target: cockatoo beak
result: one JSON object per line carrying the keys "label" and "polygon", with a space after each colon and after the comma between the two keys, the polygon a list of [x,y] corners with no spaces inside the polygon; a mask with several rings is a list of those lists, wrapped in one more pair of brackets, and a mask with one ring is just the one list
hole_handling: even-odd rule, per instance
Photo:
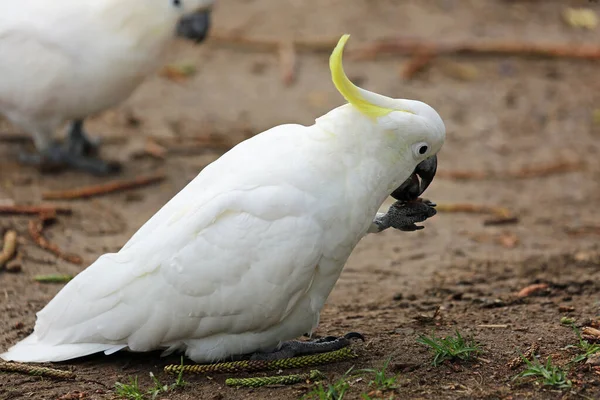
{"label": "cockatoo beak", "polygon": [[418,164],[413,173],[406,181],[391,194],[392,197],[400,201],[410,201],[415,200],[424,192],[434,179],[437,168],[437,156],[435,155]]}
{"label": "cockatoo beak", "polygon": [[199,43],[206,39],[210,28],[210,19],[211,9],[203,9],[187,15],[183,16],[178,23],[176,32],[178,36],[195,41],[197,43]]}

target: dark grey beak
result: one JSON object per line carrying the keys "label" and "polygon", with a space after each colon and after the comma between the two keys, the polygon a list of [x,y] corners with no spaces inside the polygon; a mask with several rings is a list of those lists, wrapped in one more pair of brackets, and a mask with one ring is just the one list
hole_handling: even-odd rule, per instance
{"label": "dark grey beak", "polygon": [[199,43],[207,38],[210,27],[210,10],[202,10],[182,17],[178,23],[176,31],[177,36],[189,39]]}
{"label": "dark grey beak", "polygon": [[418,164],[413,173],[406,181],[391,194],[392,197],[400,201],[410,201],[415,200],[424,192],[434,179],[437,168],[437,156],[435,155]]}

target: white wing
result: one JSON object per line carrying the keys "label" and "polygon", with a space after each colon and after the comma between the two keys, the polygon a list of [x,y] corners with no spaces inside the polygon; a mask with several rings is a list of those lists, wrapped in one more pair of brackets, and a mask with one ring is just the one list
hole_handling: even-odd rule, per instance
{"label": "white wing", "polygon": [[[127,345],[134,350],[145,351],[185,339],[198,339],[226,333],[231,334],[264,331],[280,323],[293,309],[302,295],[308,292],[322,253],[323,230],[315,220],[307,217],[304,211],[315,201],[290,187],[264,187],[244,192],[234,192],[206,204],[204,208],[191,213],[171,224],[165,224],[155,230],[152,236],[116,254],[104,255],[67,285],[39,314],[33,335],[36,343],[59,348],[63,343]],[[306,321],[308,331],[314,321]]]}

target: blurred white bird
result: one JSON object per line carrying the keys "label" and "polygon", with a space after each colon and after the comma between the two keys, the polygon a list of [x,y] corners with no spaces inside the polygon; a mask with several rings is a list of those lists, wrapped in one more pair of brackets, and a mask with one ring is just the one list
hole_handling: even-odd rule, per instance
{"label": "blurred white bird", "polygon": [[436,211],[424,202],[410,202],[378,215],[377,210],[392,192],[398,199],[413,200],[421,194],[435,175],[436,155],[445,140],[445,127],[437,112],[422,102],[384,97],[352,85],[342,69],[342,52],[348,36],[344,35],[332,54],[330,64],[334,85],[349,102],[317,119],[313,126],[279,125],[239,144],[205,169],[137,231],[118,253],[104,255],[68,283],[38,315],[33,334],[0,355],[3,359],[27,362],[61,361],[98,352],[109,354],[124,349],[141,352],[159,349],[183,351],[195,362],[206,362],[250,354],[255,358],[277,358],[328,351],[347,345],[349,336],[318,341],[291,340],[316,329],[321,310],[355,245],[368,233],[391,227],[410,231]]}
{"label": "blurred white bird", "polygon": [[[82,123],[88,115],[100,112],[125,100],[142,82],[145,78],[160,66],[161,57],[170,40],[177,35],[201,42],[209,31],[209,12],[214,0],[20,0],[4,2],[0,7],[0,113],[17,126],[32,135],[38,154],[22,154],[20,160],[43,167],[69,166],[98,174],[112,173],[118,165],[87,157],[96,150],[97,144],[86,136]],[[65,149],[52,139],[56,131],[66,121],[71,122]]]}

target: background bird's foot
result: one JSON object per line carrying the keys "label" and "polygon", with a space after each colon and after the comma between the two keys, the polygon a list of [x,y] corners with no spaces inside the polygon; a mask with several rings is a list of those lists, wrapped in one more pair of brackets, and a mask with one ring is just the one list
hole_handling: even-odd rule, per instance
{"label": "background bird's foot", "polygon": [[43,172],[56,172],[68,168],[78,169],[96,175],[108,175],[120,171],[120,165],[115,162],[107,162],[97,159],[92,158],[66,150],[57,144],[53,144],[42,152],[37,154],[20,153],[19,158],[22,163],[35,166]]}
{"label": "background bird's foot", "polygon": [[265,360],[267,361],[316,354],[325,353],[341,349],[350,345],[352,339],[359,339],[364,341],[363,335],[356,332],[351,332],[341,337],[330,336],[310,341],[303,341],[293,340],[282,343],[279,349],[266,353],[256,353],[251,356],[250,360]]}
{"label": "background bird's foot", "polygon": [[72,122],[67,137],[67,149],[71,154],[82,155],[95,155],[98,153],[101,140],[99,139],[92,139],[85,131],[83,127],[83,120],[77,120]]}
{"label": "background bird's foot", "polygon": [[406,202],[402,201],[397,201],[389,208],[388,212],[375,218],[374,222],[379,228],[379,232],[391,227],[403,231],[414,231],[423,229],[423,226],[417,226],[416,223],[424,221],[432,216],[436,215],[435,204],[428,200],[420,200]]}

